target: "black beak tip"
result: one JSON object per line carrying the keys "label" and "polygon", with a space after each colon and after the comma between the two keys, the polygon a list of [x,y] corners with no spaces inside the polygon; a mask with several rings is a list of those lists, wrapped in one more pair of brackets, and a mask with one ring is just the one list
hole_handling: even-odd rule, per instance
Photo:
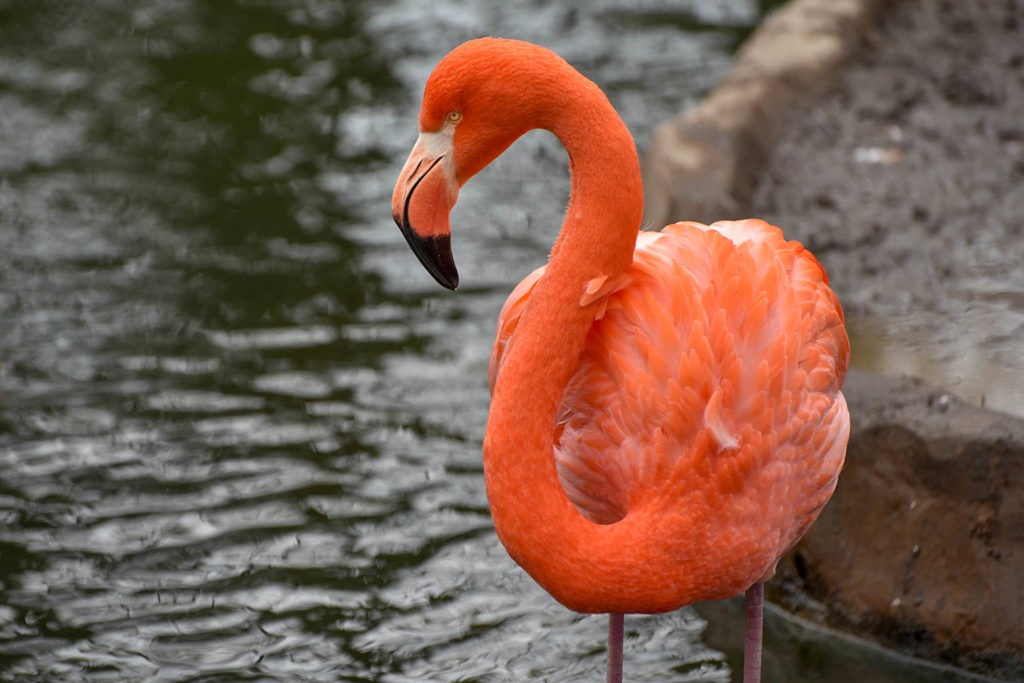
{"label": "black beak tip", "polygon": [[439,266],[436,271],[430,268],[427,269],[437,282],[447,289],[453,291],[457,290],[459,285],[459,274],[455,265],[452,259],[450,248],[448,246],[447,255],[447,262],[439,261]]}
{"label": "black beak tip", "polygon": [[457,290],[459,283],[459,275],[452,256],[450,235],[435,236],[423,238],[416,234],[406,222],[395,216],[395,220],[410,247],[426,270],[439,284],[450,290]]}

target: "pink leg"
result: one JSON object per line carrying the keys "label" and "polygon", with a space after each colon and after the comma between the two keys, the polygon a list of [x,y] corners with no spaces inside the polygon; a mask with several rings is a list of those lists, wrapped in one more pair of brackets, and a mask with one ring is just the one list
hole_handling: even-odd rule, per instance
{"label": "pink leg", "polygon": [[623,649],[624,615],[620,613],[609,613],[607,683],[622,683],[622,661]]}
{"label": "pink leg", "polygon": [[764,584],[760,582],[753,584],[745,593],[745,618],[746,624],[743,683],[760,683],[761,676]]}

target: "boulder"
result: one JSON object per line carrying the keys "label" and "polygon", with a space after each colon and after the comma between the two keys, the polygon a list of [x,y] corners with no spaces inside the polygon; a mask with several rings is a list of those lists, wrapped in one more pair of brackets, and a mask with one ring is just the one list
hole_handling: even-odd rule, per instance
{"label": "boulder", "polygon": [[712,221],[717,219],[746,217],[752,193],[782,129],[797,108],[827,87],[838,69],[891,0],[792,0],[767,18],[740,49],[730,73],[694,109],[660,125],[654,133],[643,163],[646,203],[644,220],[648,225],[661,226],[680,220]]}
{"label": "boulder", "polygon": [[916,379],[883,377],[853,371],[844,389],[851,407],[852,431],[846,465],[833,499],[799,545],[781,563],[768,595],[790,610],[830,626],[867,637],[902,652],[1017,681],[1024,673],[1024,421],[969,405]]}

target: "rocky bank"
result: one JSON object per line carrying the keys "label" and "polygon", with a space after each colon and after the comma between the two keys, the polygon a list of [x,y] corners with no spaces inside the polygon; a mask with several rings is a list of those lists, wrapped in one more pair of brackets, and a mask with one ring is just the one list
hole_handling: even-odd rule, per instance
{"label": "rocky bank", "polygon": [[[644,163],[650,222],[659,225],[681,217],[705,219],[758,215],[786,228],[787,234],[812,248],[824,264],[851,320],[876,317],[911,325],[925,311],[933,327],[921,324],[917,334],[926,341],[938,320],[951,335],[993,344],[1008,374],[1024,344],[1024,4],[1010,0],[946,1],[792,0],[764,24],[739,53],[735,70],[699,107],[660,127]],[[847,463],[834,499],[799,546],[784,561],[769,593],[774,600],[798,614],[916,656],[1009,680],[1024,680],[1024,420],[961,401],[954,393],[912,378],[853,371],[845,388],[854,422]],[[985,307],[1005,328],[997,332],[969,329],[975,309]]]}

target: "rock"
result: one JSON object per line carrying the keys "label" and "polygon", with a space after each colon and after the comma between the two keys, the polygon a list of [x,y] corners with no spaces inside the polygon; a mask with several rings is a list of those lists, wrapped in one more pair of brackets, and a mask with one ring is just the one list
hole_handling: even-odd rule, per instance
{"label": "rock", "polygon": [[[1024,228],[1024,150],[1021,124],[1024,4],[911,0],[792,0],[767,20],[741,49],[732,72],[697,108],[660,126],[644,160],[647,222],[656,226],[682,219],[712,220],[758,214],[809,246],[821,260],[847,312],[854,339],[854,366],[929,372],[983,406],[987,399],[1024,417],[1016,394],[1024,329],[1024,297],[1020,276],[1020,237]],[[920,380],[859,372],[852,372],[845,388],[854,425],[846,465],[833,499],[799,545],[781,562],[768,596],[800,617],[913,656],[1004,679],[1024,681],[1024,421],[967,403]],[[910,338],[910,347],[935,349],[934,356],[878,346],[881,339],[893,347]],[[896,369],[876,362],[890,355],[898,360]],[[842,664],[828,663],[828,675],[844,671]],[[910,337],[894,336],[894,327],[914,331]],[[938,666],[935,680],[954,680]],[[848,680],[875,680],[862,671]],[[882,29],[872,30],[885,11]]]}
{"label": "rock", "polygon": [[698,107],[656,128],[644,164],[646,206],[644,223],[659,226],[680,220],[710,220],[745,217],[752,192],[784,124],[798,105],[825,88],[838,67],[874,23],[888,0],[792,0],[768,18],[742,47],[728,76],[708,94]]}
{"label": "rock", "polygon": [[915,379],[882,377],[853,371],[844,390],[851,406],[852,432],[846,465],[833,499],[799,545],[781,562],[769,596],[797,613],[919,657],[950,663],[970,670],[1016,680],[1024,676],[1024,504],[1024,421],[970,406]]}
{"label": "rock", "polygon": [[[1024,306],[1020,275],[1024,157],[1021,122],[1024,4],[911,0],[792,0],[767,20],[741,49],[733,71],[697,108],[660,126],[643,163],[649,224],[761,215],[810,247],[822,261],[847,312],[854,339],[854,366],[868,367],[887,354],[900,359],[896,371],[949,368],[933,375],[983,405],[986,399],[1023,416],[1010,388],[1018,386]],[[805,620],[861,637],[900,652],[1005,679],[1024,681],[1024,420],[970,405],[920,380],[861,372],[851,372],[846,387],[853,423],[848,459],[834,498],[800,544],[781,562],[768,596]],[[924,362],[906,349],[871,349],[882,338],[893,347],[894,327],[914,331],[910,343],[939,349]],[[881,30],[871,30],[885,12]]]}

